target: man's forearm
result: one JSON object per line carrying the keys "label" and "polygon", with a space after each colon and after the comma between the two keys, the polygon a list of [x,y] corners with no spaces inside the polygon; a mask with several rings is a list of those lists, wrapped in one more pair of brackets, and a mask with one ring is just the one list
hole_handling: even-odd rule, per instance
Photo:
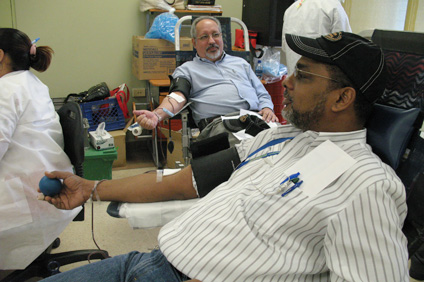
{"label": "man's forearm", "polygon": [[184,97],[182,93],[173,93],[176,95],[177,99],[173,98],[168,95],[158,107],[153,111],[159,118],[159,120],[163,120],[171,117],[175,114],[179,112],[187,102]]}
{"label": "man's forearm", "polygon": [[196,198],[197,194],[192,182],[192,171],[190,165],[179,172],[175,174],[161,177],[163,179],[157,179],[157,173],[146,173],[130,177],[114,180],[108,180],[103,182],[98,185],[97,190],[99,196],[102,201],[140,202],[138,203],[174,200],[189,199]]}

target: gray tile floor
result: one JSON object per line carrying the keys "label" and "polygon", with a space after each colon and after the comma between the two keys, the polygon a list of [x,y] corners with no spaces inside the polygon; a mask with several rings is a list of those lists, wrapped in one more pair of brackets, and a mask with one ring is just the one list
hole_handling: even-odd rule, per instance
{"label": "gray tile floor", "polygon": [[[108,251],[110,256],[114,256],[127,253],[134,250],[142,252],[146,252],[152,250],[157,244],[157,235],[160,228],[146,229],[132,229],[129,225],[126,219],[121,219],[112,217],[106,213],[109,202],[94,202],[93,210],[94,218],[94,237],[100,248]],[[91,224],[92,216],[92,203],[88,202],[85,206],[85,220],[81,222],[76,221],[71,223],[60,236],[61,242],[60,246],[52,252],[54,253],[82,249],[95,249],[96,247],[92,238],[92,228]],[[144,168],[138,168],[123,170],[113,170],[112,175],[113,180],[142,173],[156,168],[152,167],[146,167]],[[87,263],[77,263],[63,267],[59,270],[64,271]]]}

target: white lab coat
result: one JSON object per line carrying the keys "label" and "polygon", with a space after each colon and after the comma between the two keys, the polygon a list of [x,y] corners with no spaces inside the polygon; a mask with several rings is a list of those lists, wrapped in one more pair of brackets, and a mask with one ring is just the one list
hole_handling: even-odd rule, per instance
{"label": "white lab coat", "polygon": [[28,265],[52,243],[79,212],[81,208],[77,208],[71,211],[58,210],[47,202],[37,200],[37,190],[39,181],[46,171],[58,170],[72,171],[72,167],[68,158],[63,149],[63,139],[61,127],[47,88],[36,76],[29,71],[18,71],[7,74],[0,78],[0,269],[23,269]]}
{"label": "white lab coat", "polygon": [[[282,48],[286,55],[286,64],[288,69],[288,73],[292,75],[295,66],[300,57],[300,55],[296,53],[289,48],[285,39],[285,33],[314,38],[331,33],[341,31],[351,32],[351,29],[348,17],[344,9],[339,0],[298,0],[291,5],[284,13],[284,18],[282,34]],[[302,2],[300,6],[298,4]]]}

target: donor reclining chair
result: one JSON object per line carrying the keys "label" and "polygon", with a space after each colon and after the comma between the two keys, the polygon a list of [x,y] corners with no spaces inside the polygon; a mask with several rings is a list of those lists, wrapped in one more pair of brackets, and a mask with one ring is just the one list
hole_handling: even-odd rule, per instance
{"label": "donor reclining chair", "polygon": [[[224,51],[228,54],[240,57],[244,59],[248,62],[250,62],[250,49],[249,44],[245,44],[245,50],[241,51],[232,49],[232,33],[231,24],[234,23],[242,28],[245,42],[249,42],[248,30],[245,24],[239,19],[232,17],[215,17],[221,22],[222,36],[224,47]],[[182,144],[182,152],[183,166],[187,166],[189,164],[191,155],[190,146],[192,138],[191,131],[192,128],[197,128],[191,116],[191,112],[189,108],[185,109],[178,115],[173,118],[180,118],[182,126],[181,138]],[[192,61],[196,54],[196,50],[182,51],[180,47],[180,29],[184,22],[191,22],[198,17],[192,16],[184,16],[177,21],[175,28],[175,41],[176,65],[177,67],[188,61]],[[167,81],[167,85],[169,86],[171,82]]]}
{"label": "donor reclining chair", "polygon": [[[389,75],[389,79],[383,97],[374,107],[374,111],[366,126],[368,131],[368,142],[376,153],[399,174],[408,191],[413,190],[415,195],[422,195],[424,186],[419,184],[424,167],[424,143],[423,134],[420,130],[422,123],[424,83],[424,56],[407,51],[391,51],[385,48],[387,44],[383,42],[382,46],[386,57]],[[114,217],[127,217],[133,227],[152,227],[160,225],[155,223],[150,226],[146,224],[134,225],[138,222],[142,222],[144,217],[147,221],[159,216],[156,213],[166,210],[167,218],[171,218],[167,209],[159,206],[178,205],[175,201],[167,202],[143,204],[136,204],[122,203],[123,208],[119,209],[119,203],[112,202],[107,211]],[[409,254],[413,257],[423,240],[424,229],[422,229],[424,220],[423,205],[414,205],[413,199],[422,203],[424,199],[411,198],[412,193],[408,192],[408,203],[409,211],[404,230],[409,242]],[[402,46],[415,46],[419,45],[418,49],[424,52],[424,39],[419,39],[423,36],[417,33],[409,34],[401,33]],[[143,207],[142,212],[131,210],[131,206],[136,208]],[[418,40],[419,42],[413,44],[406,40]],[[392,38],[392,31],[387,35]],[[405,158],[405,152],[410,153]],[[395,59],[400,57],[405,59]],[[375,37],[377,44],[379,43]]]}
{"label": "donor reclining chair", "polygon": [[[424,280],[424,178],[424,126],[423,122],[424,108],[424,33],[380,30],[374,30],[371,40],[383,49],[389,74],[389,79],[384,94],[378,103],[402,110],[414,109],[421,112],[412,127],[412,138],[408,144],[402,144],[406,149],[406,155],[399,160],[399,165],[394,167],[398,175],[406,187],[407,197],[408,213],[403,230],[408,240],[408,249],[411,260],[410,276],[416,279]],[[393,127],[397,125],[389,121],[389,126]],[[389,142],[398,136],[385,140]],[[395,149],[389,153],[396,154]]]}

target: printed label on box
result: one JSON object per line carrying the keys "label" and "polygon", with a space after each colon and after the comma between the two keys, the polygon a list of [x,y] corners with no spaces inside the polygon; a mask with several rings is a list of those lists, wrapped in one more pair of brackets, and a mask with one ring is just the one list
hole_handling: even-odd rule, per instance
{"label": "printed label on box", "polygon": [[[160,79],[168,79],[168,75],[172,74],[176,67],[175,56],[175,45],[168,41],[163,39],[147,39],[141,36],[134,36],[133,39],[132,62],[132,72],[139,80]],[[181,51],[188,51],[193,50],[191,39],[187,37],[181,37],[180,40]]]}

